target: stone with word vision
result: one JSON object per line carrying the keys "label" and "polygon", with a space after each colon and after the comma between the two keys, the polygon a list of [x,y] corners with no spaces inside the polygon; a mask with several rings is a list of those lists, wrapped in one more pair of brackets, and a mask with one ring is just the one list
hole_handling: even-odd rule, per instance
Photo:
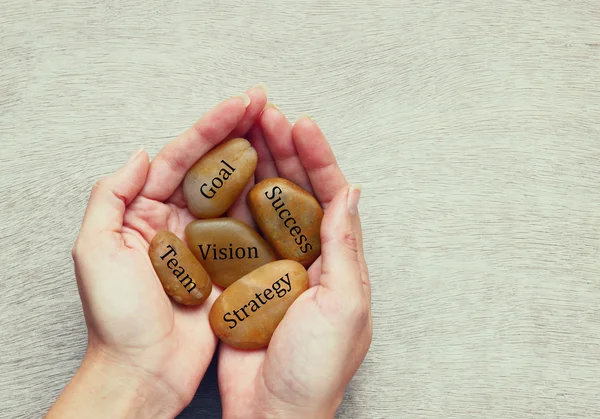
{"label": "stone with word vision", "polygon": [[308,288],[308,275],[305,269],[300,263],[289,260],[281,260],[266,264],[239,279],[226,289],[222,293],[215,301],[209,313],[209,321],[213,331],[221,341],[232,347],[239,349],[256,349],[268,346],[273,333],[294,301]]}
{"label": "stone with word vision", "polygon": [[209,296],[212,290],[212,283],[208,274],[185,244],[173,233],[166,230],[161,230],[153,237],[148,251],[151,262],[158,277],[165,291],[172,299],[181,304],[189,306],[201,305]]}
{"label": "stone with word vision", "polygon": [[190,250],[206,270],[214,283],[225,288],[240,278],[265,264],[276,260],[275,253],[260,235],[242,221],[232,218],[219,218],[217,219],[193,221],[186,226],[185,233]]}
{"label": "stone with word vision", "polygon": [[283,259],[295,260],[307,267],[317,259],[321,252],[320,233],[321,222],[323,217],[323,211],[317,200],[308,192],[288,180],[281,178],[268,178],[255,185],[248,194],[247,203],[255,220],[266,239],[278,255]]}
{"label": "stone with word vision", "polygon": [[217,218],[224,214],[232,205],[248,183],[254,173],[257,163],[257,153],[247,140],[240,138],[234,138],[215,147],[197,161],[186,174],[183,183],[183,192],[185,201],[189,210],[196,218],[203,219]]}

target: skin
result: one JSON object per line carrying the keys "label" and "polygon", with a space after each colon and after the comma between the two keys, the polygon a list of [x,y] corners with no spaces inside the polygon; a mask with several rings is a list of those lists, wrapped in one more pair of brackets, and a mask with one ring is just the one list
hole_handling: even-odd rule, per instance
{"label": "skin", "polygon": [[[272,177],[283,177],[297,184],[314,195],[325,210],[321,228],[322,254],[308,270],[310,288],[294,302],[277,328],[267,349],[248,351],[220,345],[218,373],[224,418],[333,418],[343,396],[345,388],[365,357],[372,339],[371,292],[368,272],[364,257],[360,219],[356,208],[361,190],[349,186],[325,137],[317,125],[308,117],[299,118],[293,126],[276,107],[268,106],[250,133],[249,139],[258,152],[258,163],[255,175],[256,182]],[[236,212],[245,218],[248,211],[243,199],[237,202]]]}
{"label": "skin", "polygon": [[[220,345],[219,380],[224,418],[280,418],[295,417],[332,418],[343,396],[344,390],[367,353],[372,334],[369,279],[363,253],[360,223],[356,207],[360,191],[348,186],[325,138],[316,124],[308,118],[300,118],[293,127],[276,107],[265,106],[267,99],[263,89],[255,88],[246,92],[247,98],[234,97],[216,106],[179,137],[167,145],[151,162],[145,151],[136,152],[123,167],[94,185],[79,235],[73,248],[76,276],[88,330],[88,348],[80,367],[48,413],[47,418],[80,418],[175,417],[191,400],[217,347],[217,340],[209,327],[208,312],[220,292],[216,289],[201,307],[185,307],[172,302],[164,292],[148,258],[148,245],[157,230],[168,229],[183,239],[185,226],[194,219],[185,206],[181,184],[187,170],[206,152],[225,139],[244,136],[252,142],[259,156],[255,179],[283,176],[314,194],[326,210],[321,229],[322,255],[309,269],[309,289],[293,303],[266,350],[243,351]],[[254,183],[253,178],[227,215],[255,226],[245,202],[245,195]]]}

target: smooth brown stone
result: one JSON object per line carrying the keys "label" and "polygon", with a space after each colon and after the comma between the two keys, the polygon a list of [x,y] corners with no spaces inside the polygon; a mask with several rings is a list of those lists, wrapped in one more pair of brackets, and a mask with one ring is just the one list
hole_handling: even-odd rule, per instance
{"label": "smooth brown stone", "polygon": [[213,282],[225,288],[240,278],[265,264],[276,260],[275,254],[263,238],[250,227],[241,221],[233,218],[219,218],[208,220],[198,220],[186,225],[185,234],[189,247],[196,258],[206,270]]}
{"label": "smooth brown stone", "polygon": [[242,191],[254,173],[257,162],[257,154],[248,141],[242,138],[235,138],[221,144],[210,151],[197,161],[187,173],[183,182],[183,193],[188,209],[196,217],[202,219],[219,217],[228,210]]}
{"label": "smooth brown stone", "polygon": [[270,178],[262,181],[253,187],[248,194],[247,201],[252,214],[259,227],[266,239],[279,256],[283,259],[295,260],[307,267],[315,261],[321,252],[320,231],[321,222],[323,217],[323,211],[316,199],[306,191],[288,180],[280,178]]}
{"label": "smooth brown stone", "polygon": [[308,276],[304,267],[299,263],[288,260],[270,262],[236,281],[217,298],[210,311],[209,318],[211,328],[221,341],[232,347],[240,349],[256,349],[268,346],[270,340],[276,328],[293,302],[308,288]]}
{"label": "smooth brown stone", "polygon": [[207,299],[212,290],[212,284],[206,271],[183,242],[176,235],[169,231],[163,230],[155,235],[150,244],[148,253],[153,266],[161,282],[166,293],[178,303],[190,306],[199,305]]}

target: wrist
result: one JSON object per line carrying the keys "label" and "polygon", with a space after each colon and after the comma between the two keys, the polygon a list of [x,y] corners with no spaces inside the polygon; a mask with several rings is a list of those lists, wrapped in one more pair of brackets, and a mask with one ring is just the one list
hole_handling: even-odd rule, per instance
{"label": "wrist", "polygon": [[322,408],[318,409],[302,408],[282,408],[280,409],[273,409],[256,416],[257,418],[266,419],[303,419],[307,418],[314,419],[334,419],[335,415],[336,409],[328,409]]}
{"label": "wrist", "polygon": [[112,395],[121,394],[124,404],[135,413],[126,417],[153,417],[168,418],[175,417],[185,406],[178,394],[162,380],[155,375],[133,364],[115,358],[99,350],[95,350],[86,355],[84,362],[89,363],[91,374],[105,384]]}
{"label": "wrist", "polygon": [[132,417],[173,418],[185,407],[176,393],[158,378],[132,365],[118,360],[99,350],[89,348],[80,367],[57,401],[48,414],[47,418],[71,418],[80,417],[93,418],[97,417],[126,418]]}
{"label": "wrist", "polygon": [[274,403],[260,411],[256,412],[255,418],[268,419],[302,419],[306,418],[315,419],[334,419],[337,410],[341,403],[342,397],[336,398],[326,401],[328,402],[317,405],[312,405],[309,403],[302,405],[294,405],[287,403]]}
{"label": "wrist", "polygon": [[233,403],[222,403],[223,413],[223,419],[304,419],[308,418],[313,419],[334,419],[339,403],[327,407],[303,406],[296,406],[281,402],[268,402],[266,405],[262,403],[254,404],[251,402],[250,406],[232,400]]}

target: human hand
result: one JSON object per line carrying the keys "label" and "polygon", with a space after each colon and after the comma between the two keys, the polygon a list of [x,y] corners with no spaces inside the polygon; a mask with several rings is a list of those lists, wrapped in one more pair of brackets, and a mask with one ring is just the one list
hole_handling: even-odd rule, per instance
{"label": "human hand", "polygon": [[[285,177],[315,195],[325,210],[321,228],[322,254],[308,270],[310,288],[293,303],[274,333],[267,349],[253,350],[238,350],[221,343],[219,352],[218,373],[224,418],[332,418],[341,402],[346,386],[362,362],[370,346],[372,335],[372,323],[370,305],[370,284],[363,252],[361,228],[357,208],[360,190],[348,185],[324,136],[317,125],[310,118],[300,118],[293,127],[281,112],[273,107],[268,107],[250,132],[250,141],[259,153],[255,181],[273,177]],[[241,196],[230,211],[232,215],[254,225],[245,202],[245,196]]]}
{"label": "human hand", "polygon": [[214,288],[207,302],[197,307],[188,307],[172,302],[166,294],[151,264],[148,254],[149,244],[156,232],[167,228],[185,241],[183,232],[186,225],[195,219],[186,208],[181,185],[186,172],[203,155],[222,140],[244,135],[253,125],[263,109],[267,99],[263,88],[254,88],[242,95],[224,101],[206,114],[188,130],[161,150],[151,163],[145,151],[139,151],[117,172],[104,178],[93,187],[80,232],[73,249],[76,276],[88,331],[88,347],[82,365],[49,413],[47,417],[173,417],[191,401],[215,350],[217,341],[208,323],[208,312],[218,293]]}

